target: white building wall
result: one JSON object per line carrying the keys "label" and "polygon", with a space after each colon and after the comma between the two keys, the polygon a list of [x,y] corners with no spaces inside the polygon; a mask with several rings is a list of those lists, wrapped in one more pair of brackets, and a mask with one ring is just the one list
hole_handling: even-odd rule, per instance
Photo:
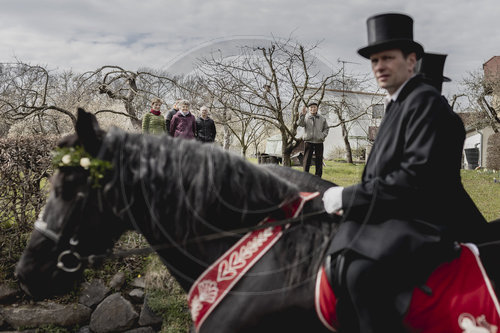
{"label": "white building wall", "polygon": [[[473,148],[479,148],[479,167],[485,167],[487,158],[487,145],[489,137],[494,133],[491,127],[487,127],[482,129],[474,131],[468,132],[464,144],[464,149]],[[464,155],[464,168],[468,168],[467,160]]]}
{"label": "white building wall", "polygon": [[[352,149],[363,148],[370,148],[371,144],[368,140],[368,130],[370,126],[379,126],[382,118],[374,119],[372,116],[372,106],[376,104],[381,104],[384,94],[378,94],[359,92],[352,92],[348,91],[344,92],[337,90],[327,90],[323,101],[331,101],[335,103],[339,103],[344,99],[345,105],[349,105],[350,115],[345,114],[343,119],[351,119],[361,113],[368,111],[367,114],[347,124],[348,129],[349,141]],[[342,134],[341,126],[330,127],[329,133],[325,141],[325,149],[324,156],[329,157],[334,151],[345,150],[345,146]],[[334,111],[325,112],[327,108],[322,105],[319,110],[322,115],[326,117],[327,121],[330,126],[334,126],[339,124],[338,118]],[[299,127],[301,135],[304,131]]]}

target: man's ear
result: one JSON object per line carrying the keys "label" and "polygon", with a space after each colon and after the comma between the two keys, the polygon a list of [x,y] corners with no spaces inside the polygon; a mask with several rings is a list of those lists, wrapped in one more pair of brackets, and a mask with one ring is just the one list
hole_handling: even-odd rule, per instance
{"label": "man's ear", "polygon": [[417,57],[415,52],[411,52],[413,53],[408,54],[406,61],[407,61],[409,71],[412,73],[415,73],[415,68],[417,61]]}
{"label": "man's ear", "polygon": [[100,128],[96,118],[93,114],[87,112],[81,108],[78,108],[77,121],[75,126],[75,130],[78,137],[78,141],[82,144],[84,148],[90,155],[95,157],[98,153],[101,146],[104,133]]}

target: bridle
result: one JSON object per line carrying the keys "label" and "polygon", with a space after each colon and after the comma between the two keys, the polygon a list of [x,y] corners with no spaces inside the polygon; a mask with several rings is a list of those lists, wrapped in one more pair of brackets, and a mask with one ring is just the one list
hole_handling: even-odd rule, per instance
{"label": "bridle", "polygon": [[[110,249],[105,250],[102,254],[93,254],[83,257],[76,251],[80,241],[78,237],[79,225],[74,228],[73,233],[68,242],[69,248],[60,252],[57,258],[56,268],[68,273],[73,273],[79,271],[84,263],[91,266],[103,259],[108,258],[122,258],[134,255],[145,255],[156,251],[180,246],[177,244],[169,244],[157,245],[138,249],[122,250],[114,252]],[[209,241],[227,237],[242,236],[249,232],[270,227],[279,226],[301,222],[313,217],[326,213],[324,209],[318,211],[306,214],[302,213],[298,217],[292,218],[287,218],[253,226],[214,233],[201,236],[189,239],[183,242],[182,245],[205,241]],[[47,222],[42,219],[43,211],[34,224],[34,229],[46,238],[52,241],[58,250],[61,246],[62,233],[57,233],[49,228]],[[91,179],[87,177],[86,192],[81,191],[77,192],[73,208],[69,210],[68,215],[64,221],[68,221],[70,216],[76,213],[82,214],[87,204],[92,185]],[[104,211],[102,202],[103,194],[100,187],[96,191],[98,209],[101,213]],[[100,151],[98,156],[103,155]],[[60,230],[64,230],[64,225]]]}
{"label": "bridle", "polygon": [[[78,228],[76,228],[72,237],[69,238],[69,249],[63,251],[58,255],[56,267],[61,270],[68,273],[74,273],[81,269],[83,262],[91,266],[103,259],[108,258],[123,258],[135,255],[144,255],[152,253],[156,251],[177,247],[179,245],[171,244],[158,245],[135,249],[113,251],[108,249],[102,254],[92,254],[85,257],[80,255],[76,250],[79,240],[77,236],[78,232]],[[186,240],[183,245],[205,241],[210,241],[233,236],[241,236],[249,232],[270,227],[280,226],[302,222],[319,215],[325,214],[325,210],[323,209],[318,211],[300,215],[293,218],[287,218],[243,228],[234,229],[222,232],[218,232],[197,237]],[[42,219],[42,213],[34,224],[34,229],[46,238],[53,241],[57,248],[61,241],[62,235],[55,232],[48,228],[48,224]],[[78,198],[74,205],[78,205],[80,200],[83,200],[79,210],[82,211],[86,204],[88,196],[81,192],[77,192]],[[98,190],[98,200],[101,201],[101,196]],[[99,207],[102,208],[102,203],[99,203]],[[67,265],[72,262],[74,265]]]}
{"label": "bridle", "polygon": [[[84,261],[92,266],[95,262],[93,259],[96,255],[91,255],[87,257],[82,257],[77,251],[77,247],[79,243],[79,240],[77,236],[78,232],[78,227],[76,227],[71,237],[69,237],[69,248],[58,254],[56,267],[61,270],[68,273],[73,273],[80,270]],[[42,216],[43,214],[43,210],[34,224],[34,229],[47,239],[51,240],[55,245],[56,249],[60,247],[61,240],[63,235],[48,228],[47,222],[43,220]],[[88,195],[81,191],[76,193],[76,202],[72,205],[77,206],[69,211],[69,215],[75,214],[75,211],[82,213],[86,205],[88,199]],[[98,192],[99,208],[102,208],[101,197],[99,190]]]}
{"label": "bridle", "polygon": [[[61,252],[58,256],[57,263],[56,267],[68,273],[72,273],[77,271],[81,268],[82,264],[81,257],[79,253],[75,251],[75,247],[77,246],[79,242],[77,238],[72,237],[69,241],[70,248]],[[59,244],[61,236],[48,228],[46,222],[40,219],[34,222],[34,229],[40,233],[47,238],[51,240],[57,245]],[[77,265],[73,267],[67,267],[65,262],[70,262],[73,258],[77,263]]]}

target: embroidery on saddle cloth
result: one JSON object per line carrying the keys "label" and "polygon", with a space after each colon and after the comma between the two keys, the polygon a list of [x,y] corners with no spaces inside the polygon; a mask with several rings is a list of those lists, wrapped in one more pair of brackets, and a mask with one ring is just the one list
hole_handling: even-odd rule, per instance
{"label": "embroidery on saddle cloth", "polygon": [[[432,290],[432,294],[428,295],[418,288],[414,289],[410,306],[404,321],[410,332],[431,333],[497,333],[500,322],[500,307],[490,281],[481,263],[477,249],[474,245],[462,244],[460,257],[450,262],[440,265],[431,275],[426,284]],[[322,266],[317,275],[315,297],[315,305],[317,314],[322,323],[330,330],[336,332],[339,327],[335,311],[336,298]]]}
{"label": "embroidery on saddle cloth", "polygon": [[[276,226],[254,231],[246,234],[234,245],[215,262],[202,273],[192,286],[188,294],[188,301],[196,332],[198,332],[201,326],[208,316],[229,292],[232,288],[257,261],[278,241],[282,234],[283,229],[290,225],[284,226]],[[298,199],[281,207],[287,218],[292,218],[297,217],[306,202],[318,196],[320,192],[309,193],[301,192]],[[271,222],[274,220],[267,218],[262,223]]]}

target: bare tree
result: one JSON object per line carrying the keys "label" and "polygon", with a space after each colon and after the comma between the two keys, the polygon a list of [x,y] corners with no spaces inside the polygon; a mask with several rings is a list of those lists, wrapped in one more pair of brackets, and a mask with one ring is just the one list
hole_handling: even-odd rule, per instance
{"label": "bare tree", "polygon": [[10,125],[22,120],[30,119],[35,131],[37,127],[40,133],[44,133],[52,123],[52,133],[59,133],[57,119],[51,111],[55,111],[68,117],[71,121],[76,122],[76,119],[72,112],[64,105],[60,104],[62,96],[66,93],[60,91],[66,87],[60,85],[62,78],[73,78],[73,73],[69,72],[60,74],[43,66],[37,65],[32,65],[18,61],[14,63],[3,63],[0,67],[0,116]]}
{"label": "bare tree", "polygon": [[169,97],[168,92],[173,86],[173,80],[165,74],[160,71],[149,69],[134,71],[127,70],[119,66],[111,65],[107,65],[101,67],[94,71],[84,73],[82,76],[85,82],[90,82],[97,86],[98,93],[108,97],[112,100],[122,102],[126,113],[114,110],[100,110],[96,113],[108,112],[122,115],[130,118],[133,126],[136,130],[140,130],[141,126],[141,115],[149,106],[152,97],[158,97],[164,99]]}
{"label": "bare tree", "polygon": [[500,120],[499,116],[500,108],[500,74],[494,75],[489,75],[487,78],[482,71],[470,72],[468,76],[463,80],[462,85],[464,92],[453,97],[453,105],[454,107],[459,97],[465,97],[467,100],[466,106],[458,104],[455,108],[460,111],[469,110],[473,110],[473,112],[469,112],[469,120],[473,125],[478,127],[491,126],[494,132],[498,134],[500,127]]}
{"label": "bare tree", "polygon": [[282,147],[283,165],[291,166],[290,156],[292,151],[298,144],[297,131],[299,115],[299,107],[313,100],[320,103],[323,97],[326,88],[336,74],[331,71],[326,74],[318,69],[318,59],[312,54],[317,45],[306,47],[290,39],[285,41],[272,40],[269,45],[255,46],[242,46],[240,54],[229,58],[220,53],[215,53],[208,57],[201,59],[197,72],[205,86],[205,90],[220,104],[222,110],[229,110],[242,115],[246,118],[264,121],[272,125],[280,131],[283,143]]}
{"label": "bare tree", "polygon": [[[341,75],[337,76],[331,86],[332,89],[328,89],[322,105],[322,112],[328,114],[332,112],[335,116],[335,122],[330,124],[330,128],[340,127],[344,144],[346,155],[346,161],[353,164],[353,156],[352,149],[349,137],[352,135],[352,130],[356,124],[367,119],[373,119],[372,114],[373,106],[381,103],[383,95],[376,92],[372,93],[365,92],[366,86],[371,80],[367,74],[361,75],[345,74],[345,61],[338,61],[343,63],[341,70]],[[365,130],[365,136],[369,136],[366,130],[368,126],[358,126],[355,128]],[[363,97],[363,101],[359,100]]]}
{"label": "bare tree", "polygon": [[[266,122],[257,119],[245,113],[231,111],[237,109],[242,109],[242,106],[234,106],[229,110],[223,106],[220,110],[215,109],[213,113],[215,122],[222,124],[224,127],[224,133],[225,143],[224,148],[228,149],[228,145],[231,141],[226,137],[230,136],[236,138],[241,148],[241,155],[245,157],[248,149],[251,145],[258,145],[262,139],[264,133],[265,133]],[[236,99],[234,103],[241,102]]]}

